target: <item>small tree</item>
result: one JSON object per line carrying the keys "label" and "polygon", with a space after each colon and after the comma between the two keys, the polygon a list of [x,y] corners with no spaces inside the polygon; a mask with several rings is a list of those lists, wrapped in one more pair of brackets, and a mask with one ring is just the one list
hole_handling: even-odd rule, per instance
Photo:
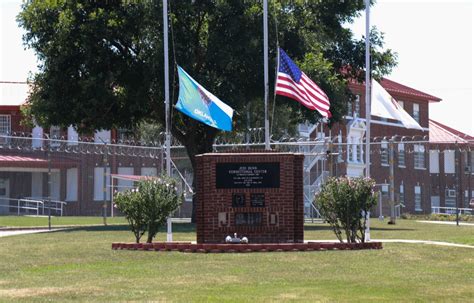
{"label": "small tree", "polygon": [[135,189],[134,189],[121,193],[119,192],[114,199],[115,204],[120,211],[125,214],[125,216],[129,223],[129,225],[136,239],[136,243],[139,243],[141,238],[146,231],[147,223],[145,213],[145,209],[144,205],[141,200],[140,193]]}
{"label": "small tree", "polygon": [[358,241],[365,242],[365,230],[367,221],[365,215],[377,202],[376,195],[374,191],[375,180],[366,178],[351,178],[344,177],[340,178],[330,178],[316,197],[315,202],[322,216],[326,219],[333,229],[338,239],[342,242],[343,232],[345,233],[347,242],[353,243]]}
{"label": "small tree", "polygon": [[166,219],[172,212],[178,208],[183,198],[178,193],[175,180],[167,177],[162,176],[158,178],[152,178],[139,182],[137,188],[118,194],[115,201],[118,209],[124,213],[136,238],[137,244],[146,231],[148,232],[147,243],[151,243],[158,231],[159,227],[165,223]]}

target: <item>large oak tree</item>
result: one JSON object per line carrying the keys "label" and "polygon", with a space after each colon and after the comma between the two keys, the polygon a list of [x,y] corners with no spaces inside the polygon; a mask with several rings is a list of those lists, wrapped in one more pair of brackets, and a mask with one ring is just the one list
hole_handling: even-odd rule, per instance
{"label": "large oak tree", "polygon": [[[144,121],[164,123],[163,29],[162,0],[124,1],[57,0],[51,1],[26,1],[18,18],[19,23],[26,31],[24,43],[35,50],[40,62],[39,71],[31,80],[34,84],[26,109],[41,126],[57,125],[62,126],[74,125],[80,132],[90,132],[95,129],[132,128]],[[263,60],[262,1],[223,0],[178,0],[170,1],[170,63],[176,62],[200,83],[236,110],[234,130],[239,132],[247,126],[247,111],[251,111],[252,127],[263,125]],[[332,123],[341,118],[351,97],[344,79],[360,77],[364,66],[365,41],[354,39],[351,31],[343,26],[364,11],[363,1],[270,1],[269,13],[270,83],[274,82],[275,59],[277,42],[328,95],[331,101]],[[212,150],[212,145],[219,131],[173,111],[171,133],[185,146],[194,167],[194,155]],[[288,121],[316,120],[319,116],[287,98],[278,97],[275,106],[276,115],[289,120],[275,123],[281,130],[290,126]],[[395,55],[391,50],[382,51],[383,36],[375,30],[371,33],[374,74],[381,75],[388,73],[395,64]],[[173,104],[177,97],[177,75],[173,63],[170,70]]]}

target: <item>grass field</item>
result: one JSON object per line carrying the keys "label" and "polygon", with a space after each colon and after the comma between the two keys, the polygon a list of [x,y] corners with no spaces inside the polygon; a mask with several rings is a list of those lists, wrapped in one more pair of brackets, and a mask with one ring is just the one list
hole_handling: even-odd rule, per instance
{"label": "grass field", "polygon": [[[134,240],[126,226],[98,226],[43,234],[35,234],[0,238],[0,301],[31,302],[60,301],[106,302],[117,301],[165,301],[188,302],[192,301],[239,302],[285,301],[318,302],[405,301],[474,302],[474,249],[410,244],[384,244],[384,250],[232,254],[189,254],[174,252],[111,251],[111,242]],[[474,227],[461,227],[418,223],[410,220],[400,220],[396,226],[389,226],[385,223],[373,221],[372,238],[393,238],[439,240],[456,243],[474,244]],[[325,224],[306,225],[305,239],[333,239],[332,231]],[[195,240],[194,226],[190,224],[174,224],[174,240]],[[161,233],[158,240],[164,240],[165,234]]]}

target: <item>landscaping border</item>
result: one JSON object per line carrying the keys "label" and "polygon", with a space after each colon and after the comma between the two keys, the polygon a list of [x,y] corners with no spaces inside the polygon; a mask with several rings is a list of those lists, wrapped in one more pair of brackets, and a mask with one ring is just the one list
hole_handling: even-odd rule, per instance
{"label": "landscaping border", "polygon": [[313,242],[303,243],[273,243],[251,244],[197,244],[189,242],[157,242],[153,243],[112,243],[112,250],[130,250],[153,251],[175,251],[191,253],[237,253],[260,252],[278,252],[301,251],[314,251],[337,250],[350,250],[373,249],[382,249],[382,242],[350,243]]}

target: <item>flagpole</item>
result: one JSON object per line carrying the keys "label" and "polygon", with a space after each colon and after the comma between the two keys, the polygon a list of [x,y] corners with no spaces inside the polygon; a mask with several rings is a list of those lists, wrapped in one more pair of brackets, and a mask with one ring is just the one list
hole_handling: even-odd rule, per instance
{"label": "flagpole", "polygon": [[[365,86],[366,117],[366,153],[365,157],[366,167],[365,176],[370,179],[370,137],[371,115],[371,89],[370,85],[371,80],[370,55],[370,0],[365,0],[366,14],[366,28],[365,47],[366,45],[365,58],[366,69],[365,78]],[[367,222],[365,234],[365,240],[370,242],[370,214],[369,211],[366,215]]]}
{"label": "flagpole", "polygon": [[[170,177],[171,175],[171,168],[170,145],[171,138],[170,131],[170,107],[169,84],[169,66],[168,43],[168,5],[167,0],[163,0],[163,28],[164,50],[164,66],[165,88],[165,129],[166,137],[165,141],[166,149],[166,168],[167,176]],[[167,242],[172,242],[172,226],[171,217],[167,217]]]}
{"label": "flagpole", "polygon": [[265,121],[265,149],[270,150],[269,128],[268,107],[269,84],[268,65],[268,0],[263,0],[263,18],[264,40],[264,99]]}
{"label": "flagpole", "polygon": [[365,0],[366,12],[366,31],[365,44],[366,48],[365,57],[366,70],[365,77],[365,86],[366,95],[365,93],[366,113],[366,153],[365,157],[366,167],[365,175],[368,179],[370,176],[370,134],[371,114],[370,116],[371,108],[370,79],[371,74],[370,61],[370,15],[370,0]]}

